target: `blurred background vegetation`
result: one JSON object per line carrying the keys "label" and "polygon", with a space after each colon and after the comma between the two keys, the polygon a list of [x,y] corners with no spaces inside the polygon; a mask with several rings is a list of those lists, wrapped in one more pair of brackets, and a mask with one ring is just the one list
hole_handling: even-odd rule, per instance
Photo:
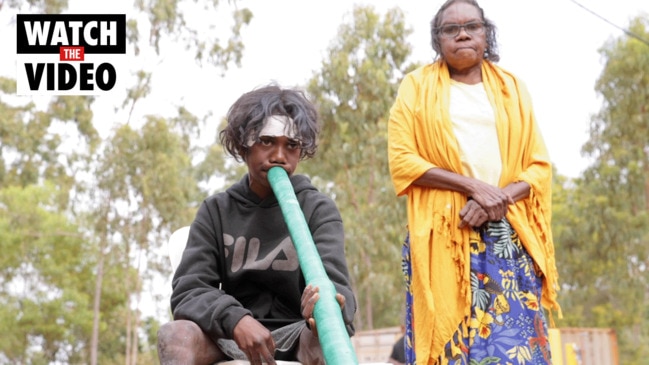
{"label": "blurred background vegetation", "polygon": [[[244,169],[225,157],[215,138],[210,144],[199,143],[206,129],[215,130],[212,116],[195,115],[180,105],[172,116],[148,115],[135,124],[128,117],[116,120],[107,137],[100,137],[93,110],[95,98],[78,96],[52,97],[41,105],[25,98],[15,98],[16,82],[3,76],[0,80],[0,348],[0,364],[156,364],[156,330],[166,319],[146,311],[145,302],[168,303],[168,298],[156,287],[171,273],[165,245],[173,230],[189,224],[202,199],[239,178]],[[561,284],[560,300],[564,315],[557,326],[582,327],[610,327],[616,329],[622,364],[649,364],[649,144],[649,44],[649,19],[637,16],[627,27],[632,33],[605,42],[600,50],[605,65],[595,87],[603,102],[598,113],[592,116],[589,139],[582,149],[592,162],[579,177],[554,176],[553,226]],[[324,125],[319,154],[299,167],[319,188],[335,198],[345,221],[348,261],[360,306],[355,325],[361,330],[399,325],[403,302],[403,282],[401,274],[401,244],[406,232],[405,202],[395,197],[387,167],[387,115],[402,76],[417,65],[409,61],[412,48],[406,39],[411,31],[400,8],[391,9],[380,15],[373,7],[357,6],[341,24],[320,66],[303,87],[318,106]],[[216,0],[205,4],[207,12],[230,12],[234,23],[224,38],[209,39],[187,25],[180,0],[135,1],[140,23],[129,18],[127,37],[134,54],[147,47],[159,55],[167,36],[184,43],[198,61],[224,73],[237,66],[245,55],[245,42],[240,33],[254,19],[252,10]],[[139,69],[115,115],[125,115],[151,94],[151,72]],[[0,8],[56,13],[67,9],[67,0],[0,0]],[[140,22],[145,21],[150,32],[143,36]]]}

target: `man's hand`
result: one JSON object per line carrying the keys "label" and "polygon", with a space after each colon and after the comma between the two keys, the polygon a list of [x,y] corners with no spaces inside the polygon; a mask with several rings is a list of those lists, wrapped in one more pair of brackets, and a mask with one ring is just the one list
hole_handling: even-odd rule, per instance
{"label": "man's hand", "polygon": [[245,353],[250,363],[254,365],[264,362],[271,365],[276,365],[274,357],[275,349],[275,344],[269,330],[251,316],[246,315],[236,325],[233,332],[233,339],[241,350]]}
{"label": "man's hand", "polygon": [[[319,287],[313,287],[312,285],[308,285],[303,292],[301,299],[301,312],[303,317],[306,321],[308,326],[311,330],[316,339],[318,336],[315,318],[313,316],[313,312],[315,307],[315,303],[319,300]],[[342,294],[338,293],[336,295],[336,299],[339,304],[342,312],[345,306],[345,298]]]}

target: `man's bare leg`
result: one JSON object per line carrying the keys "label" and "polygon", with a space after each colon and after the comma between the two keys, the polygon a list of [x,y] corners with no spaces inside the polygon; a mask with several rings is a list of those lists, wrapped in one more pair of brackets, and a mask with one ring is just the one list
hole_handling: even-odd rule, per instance
{"label": "man's bare leg", "polygon": [[224,360],[226,357],[218,347],[194,322],[185,320],[177,320],[165,324],[158,330],[158,355],[161,365],[210,365],[218,361]]}
{"label": "man's bare leg", "polygon": [[314,336],[311,330],[305,327],[301,332],[296,356],[299,362],[303,364],[323,365],[325,364],[324,357],[320,343],[318,338]]}

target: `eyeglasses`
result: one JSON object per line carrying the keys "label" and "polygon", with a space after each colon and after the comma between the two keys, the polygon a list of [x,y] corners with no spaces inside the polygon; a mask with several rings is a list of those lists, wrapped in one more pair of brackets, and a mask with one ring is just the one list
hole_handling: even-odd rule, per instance
{"label": "eyeglasses", "polygon": [[462,25],[458,24],[447,24],[440,27],[436,28],[437,33],[441,35],[446,38],[455,38],[460,32],[463,27],[467,33],[471,35],[475,35],[480,34],[484,32],[484,23],[479,21],[472,21],[474,22],[469,22]]}

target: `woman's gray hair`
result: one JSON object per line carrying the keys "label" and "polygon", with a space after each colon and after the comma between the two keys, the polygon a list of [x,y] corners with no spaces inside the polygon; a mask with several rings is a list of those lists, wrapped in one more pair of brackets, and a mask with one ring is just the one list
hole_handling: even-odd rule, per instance
{"label": "woman's gray hair", "polygon": [[439,29],[441,25],[443,12],[452,5],[456,3],[463,2],[476,7],[485,26],[486,40],[487,45],[483,57],[488,60],[494,62],[498,62],[500,58],[498,51],[498,46],[496,38],[496,25],[484,16],[484,11],[475,0],[447,0],[440,8],[431,22],[431,39],[432,47],[439,57],[444,58],[441,48]]}

